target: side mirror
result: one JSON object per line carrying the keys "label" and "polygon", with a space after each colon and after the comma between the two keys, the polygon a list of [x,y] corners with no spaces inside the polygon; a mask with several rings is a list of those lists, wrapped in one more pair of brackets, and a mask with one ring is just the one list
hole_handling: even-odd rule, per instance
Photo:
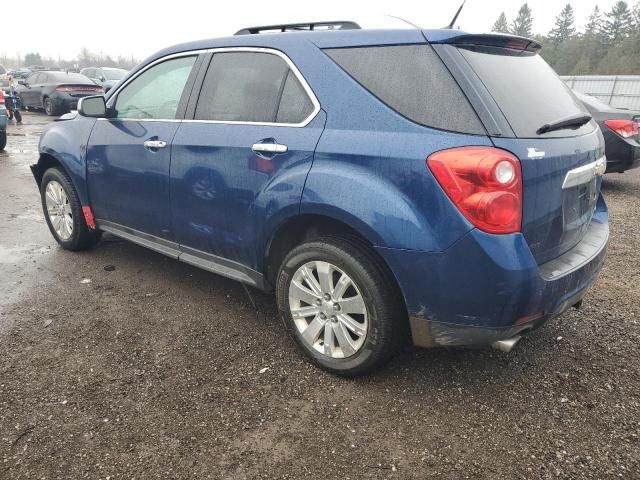
{"label": "side mirror", "polygon": [[103,76],[99,77],[100,82],[105,82],[106,78],[105,80],[105,77],[101,77]]}
{"label": "side mirror", "polygon": [[28,84],[26,80],[20,80],[19,79],[18,84],[24,86],[28,86]]}
{"label": "side mirror", "polygon": [[89,117],[98,118],[106,117],[107,111],[106,103],[104,96],[90,96],[82,98],[78,102],[77,110],[79,114],[83,116]]}

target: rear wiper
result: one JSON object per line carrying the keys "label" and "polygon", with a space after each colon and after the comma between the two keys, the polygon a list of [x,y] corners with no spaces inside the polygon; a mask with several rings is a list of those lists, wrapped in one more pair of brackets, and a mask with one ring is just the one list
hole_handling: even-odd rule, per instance
{"label": "rear wiper", "polygon": [[539,135],[549,132],[559,130],[571,128],[576,129],[589,122],[593,118],[587,114],[580,114],[563,118],[553,122],[546,124],[539,128],[536,132]]}

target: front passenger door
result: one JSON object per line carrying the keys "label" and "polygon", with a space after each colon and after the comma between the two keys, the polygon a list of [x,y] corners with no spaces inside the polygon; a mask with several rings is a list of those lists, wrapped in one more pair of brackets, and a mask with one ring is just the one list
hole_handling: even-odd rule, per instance
{"label": "front passenger door", "polygon": [[97,120],[90,137],[87,150],[88,187],[94,214],[99,225],[119,229],[125,228],[171,242],[174,237],[171,221],[170,206],[169,173],[172,140],[179,125],[190,90],[190,84],[198,56],[193,54],[160,61],[136,76],[121,89],[109,101],[109,118]]}

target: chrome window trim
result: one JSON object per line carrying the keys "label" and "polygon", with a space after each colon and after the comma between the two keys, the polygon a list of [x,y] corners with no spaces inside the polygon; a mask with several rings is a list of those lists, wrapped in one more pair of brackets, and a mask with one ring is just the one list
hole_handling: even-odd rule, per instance
{"label": "chrome window trim", "polygon": [[[308,97],[311,101],[314,109],[304,121],[296,123],[260,122],[184,119],[146,119],[122,118],[116,120],[123,121],[150,122],[179,122],[213,124],[244,125],[287,127],[301,128],[307,126],[317,115],[321,109],[320,104],[315,94],[306,80],[297,67],[285,53],[276,49],[260,47],[222,47],[216,48],[181,52],[165,56],[150,63],[117,88],[110,97],[106,107],[111,109],[114,105],[120,92],[131,82],[143,73],[158,64],[171,59],[197,55],[204,53],[211,53],[240,52],[247,52],[271,54],[278,56],[283,59],[299,81]],[[114,119],[105,118],[101,118],[97,120],[109,121]]]}

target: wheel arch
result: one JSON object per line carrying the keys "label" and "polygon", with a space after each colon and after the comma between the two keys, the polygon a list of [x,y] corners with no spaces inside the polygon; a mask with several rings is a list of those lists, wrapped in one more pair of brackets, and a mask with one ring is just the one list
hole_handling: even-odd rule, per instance
{"label": "wheel arch", "polygon": [[37,163],[30,166],[33,175],[39,189],[40,189],[45,172],[49,169],[55,167],[59,168],[65,172],[70,179],[73,186],[77,193],[80,200],[83,205],[88,205],[88,201],[86,193],[86,189],[79,188],[81,182],[78,182],[77,175],[62,161],[54,155],[47,153],[41,153]]}
{"label": "wheel arch", "polygon": [[267,288],[273,287],[281,264],[288,252],[301,243],[325,236],[333,236],[346,237],[355,242],[360,246],[369,250],[394,283],[394,287],[400,292],[399,284],[395,275],[387,263],[376,251],[374,247],[380,239],[371,231],[365,228],[355,219],[348,221],[324,214],[299,214],[283,220],[270,234],[264,248],[262,258],[262,268]]}
{"label": "wheel arch", "polygon": [[90,205],[87,184],[87,166],[86,162],[87,152],[87,145],[95,120],[87,117],[83,117],[64,121],[55,121],[48,126],[41,135],[39,146],[39,154],[38,161],[30,167],[39,188],[45,170],[53,166],[58,166],[64,170],[70,178],[79,198],[83,205]]}

